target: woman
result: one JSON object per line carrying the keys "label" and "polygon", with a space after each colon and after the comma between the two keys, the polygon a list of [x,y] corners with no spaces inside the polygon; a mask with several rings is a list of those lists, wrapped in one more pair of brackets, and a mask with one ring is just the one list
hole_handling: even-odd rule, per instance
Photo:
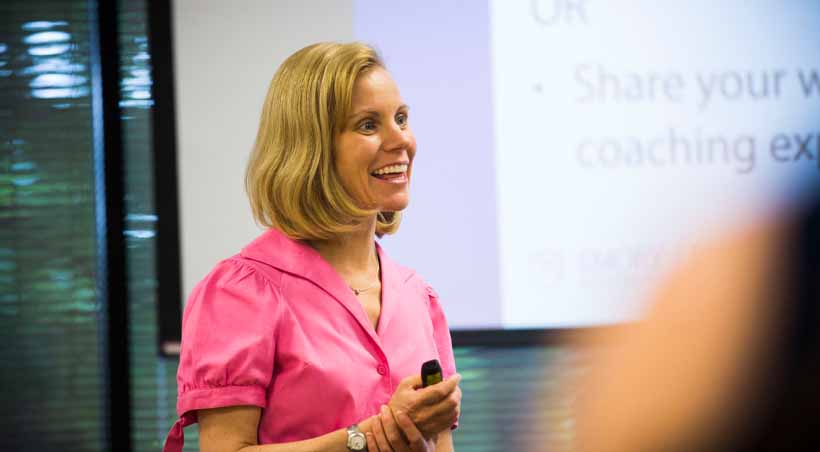
{"label": "woman", "polygon": [[[280,66],[269,87],[246,177],[247,190],[256,220],[269,229],[235,256],[221,262],[194,289],[185,308],[178,380],[178,420],[166,441],[166,451],[182,448],[182,427],[199,421],[201,451],[214,451],[449,451],[453,449],[450,430],[456,426],[461,398],[447,323],[435,292],[414,273],[389,259],[374,237],[395,232],[409,197],[408,185],[417,144],[408,124],[408,109],[375,50],[363,44],[320,43],[297,51]],[[445,382],[420,389],[420,364],[431,359],[441,361]]]}

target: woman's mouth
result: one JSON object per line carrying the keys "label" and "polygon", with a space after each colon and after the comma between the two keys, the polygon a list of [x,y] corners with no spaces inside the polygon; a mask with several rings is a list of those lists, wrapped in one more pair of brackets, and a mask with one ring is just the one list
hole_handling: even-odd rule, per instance
{"label": "woman's mouth", "polygon": [[383,181],[393,183],[403,183],[408,181],[407,174],[408,164],[401,163],[403,164],[397,164],[386,166],[372,172],[371,176]]}

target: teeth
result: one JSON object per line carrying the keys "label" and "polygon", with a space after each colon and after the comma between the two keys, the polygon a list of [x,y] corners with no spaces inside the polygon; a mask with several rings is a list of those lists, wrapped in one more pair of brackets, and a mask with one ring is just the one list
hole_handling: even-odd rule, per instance
{"label": "teeth", "polygon": [[381,175],[406,172],[408,165],[404,164],[399,164],[397,165],[393,165],[386,167],[380,169],[373,172],[372,174],[377,175]]}

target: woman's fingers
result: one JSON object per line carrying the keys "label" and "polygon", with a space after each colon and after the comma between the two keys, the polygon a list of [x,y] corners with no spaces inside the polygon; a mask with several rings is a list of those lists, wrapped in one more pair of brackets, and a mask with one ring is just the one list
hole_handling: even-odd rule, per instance
{"label": "woman's fingers", "polygon": [[461,400],[462,394],[460,389],[457,388],[443,399],[436,404],[430,407],[431,416],[439,417],[446,416],[453,416],[457,418],[460,413]]}
{"label": "woman's fingers", "polygon": [[376,416],[376,418],[372,424],[372,435],[374,438],[376,444],[381,452],[394,452],[390,445],[384,433],[381,423],[380,416]]}
{"label": "woman's fingers", "polygon": [[395,452],[411,452],[400,428],[396,423],[392,411],[386,406],[382,406],[380,414],[381,426],[390,445]]}
{"label": "woman's fingers", "polygon": [[462,394],[460,389],[456,386],[446,397],[431,405],[426,405],[411,419],[424,435],[428,437],[437,432],[448,428],[457,421],[460,414],[460,406]]}
{"label": "woman's fingers", "polygon": [[368,452],[381,452],[374,435],[370,432],[366,432],[366,438],[368,450]]}
{"label": "woman's fingers", "polygon": [[395,412],[403,411],[425,437],[430,438],[439,432],[451,426],[458,419],[461,396],[461,392],[458,386],[461,379],[461,375],[455,374],[440,383],[422,389],[410,389],[410,384],[420,387],[421,379],[417,374],[403,379],[400,385],[390,402],[390,409]]}
{"label": "woman's fingers", "polygon": [[446,398],[455,391],[461,378],[460,374],[456,374],[442,382],[419,390],[418,392],[421,404],[432,405],[437,403]]}
{"label": "woman's fingers", "polygon": [[413,389],[417,389],[422,387],[422,381],[420,375],[417,374],[406,377],[400,381],[399,388],[404,387],[412,388]]}
{"label": "woman's fingers", "polygon": [[424,437],[409,417],[404,412],[396,412],[396,420],[399,426],[406,437],[412,451],[413,452],[427,452],[428,450]]}

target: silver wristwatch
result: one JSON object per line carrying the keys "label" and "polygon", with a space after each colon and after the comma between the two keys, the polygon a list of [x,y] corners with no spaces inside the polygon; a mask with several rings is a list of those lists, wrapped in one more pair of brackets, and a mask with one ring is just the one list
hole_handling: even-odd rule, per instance
{"label": "silver wristwatch", "polygon": [[355,424],[347,427],[347,447],[350,451],[355,452],[363,452],[367,451],[367,443],[365,434],[360,431],[359,426]]}

